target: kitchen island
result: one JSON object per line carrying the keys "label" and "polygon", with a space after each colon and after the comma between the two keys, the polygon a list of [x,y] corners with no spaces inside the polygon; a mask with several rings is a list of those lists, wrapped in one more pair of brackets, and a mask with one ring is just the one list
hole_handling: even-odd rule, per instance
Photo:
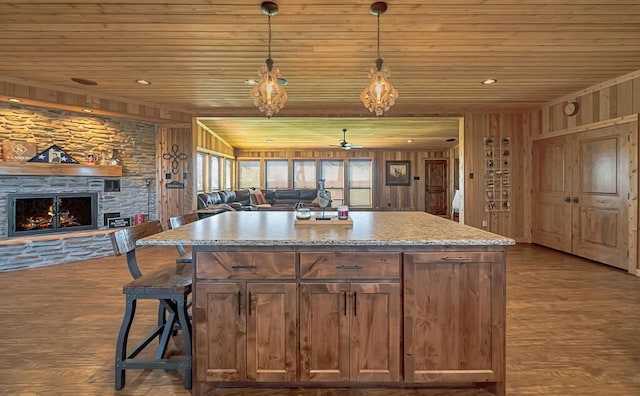
{"label": "kitchen island", "polygon": [[193,319],[194,343],[194,395],[208,394],[220,386],[351,386],[415,387],[446,385],[482,387],[497,395],[505,395],[505,249],[513,240],[421,212],[351,212],[352,225],[326,224],[307,226],[294,225],[295,212],[246,211],[224,213],[140,240],[139,245],[192,245],[194,254]]}

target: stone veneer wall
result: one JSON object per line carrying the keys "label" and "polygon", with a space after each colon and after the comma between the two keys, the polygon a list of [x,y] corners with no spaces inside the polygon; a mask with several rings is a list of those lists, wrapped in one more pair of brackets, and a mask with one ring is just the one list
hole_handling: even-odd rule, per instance
{"label": "stone veneer wall", "polygon": [[[66,192],[98,192],[98,225],[103,227],[103,213],[120,212],[122,217],[130,217],[139,213],[149,213],[149,219],[157,219],[157,197],[155,178],[156,127],[151,123],[79,114],[63,111],[0,103],[0,141],[9,140],[36,141],[38,153],[54,144],[82,163],[88,153],[92,152],[97,155],[102,152],[110,153],[114,148],[119,150],[123,168],[120,192],[104,192],[104,180],[113,178],[88,177],[24,176],[0,176],[0,250],[12,253],[0,255],[0,271],[5,270],[62,263],[112,254],[110,239],[102,235],[89,236],[85,233],[55,234],[58,238],[30,236],[7,241],[7,227],[8,193]],[[150,187],[146,186],[145,179],[151,179]]]}

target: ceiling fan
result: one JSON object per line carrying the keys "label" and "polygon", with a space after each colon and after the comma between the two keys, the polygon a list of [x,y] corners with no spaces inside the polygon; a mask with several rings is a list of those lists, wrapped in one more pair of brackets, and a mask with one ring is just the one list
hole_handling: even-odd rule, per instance
{"label": "ceiling fan", "polygon": [[343,138],[339,145],[331,145],[329,146],[339,147],[345,150],[358,149],[363,148],[363,146],[349,143],[346,140],[346,134],[347,130],[345,127],[343,130]]}

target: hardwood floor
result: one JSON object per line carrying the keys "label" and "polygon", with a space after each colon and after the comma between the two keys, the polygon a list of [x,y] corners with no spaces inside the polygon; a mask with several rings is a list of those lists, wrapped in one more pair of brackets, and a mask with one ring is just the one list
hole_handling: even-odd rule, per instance
{"label": "hardwood floor", "polygon": [[[507,394],[519,396],[536,395],[640,395],[640,279],[613,268],[537,246],[523,244],[508,249],[507,326]],[[4,336],[0,340],[0,395],[189,395],[178,372],[158,370],[128,371],[125,389],[114,391],[114,347],[124,307],[121,285],[130,280],[123,257],[109,257],[68,264],[0,274],[0,317]],[[480,390],[422,389],[418,390],[366,389],[220,389],[216,395],[370,395],[479,396],[488,394]],[[146,333],[155,321],[155,303],[140,302],[131,337]],[[174,248],[156,247],[140,250],[141,263],[153,259],[171,260],[178,255]]]}

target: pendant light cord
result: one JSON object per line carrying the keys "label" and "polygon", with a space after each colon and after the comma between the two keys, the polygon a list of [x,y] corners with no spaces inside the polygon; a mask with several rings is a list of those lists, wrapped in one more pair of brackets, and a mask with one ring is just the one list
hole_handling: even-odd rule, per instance
{"label": "pendant light cord", "polygon": [[377,58],[380,58],[380,13],[378,13],[377,16]]}
{"label": "pendant light cord", "polygon": [[269,13],[268,18],[268,58],[271,58],[271,13]]}

